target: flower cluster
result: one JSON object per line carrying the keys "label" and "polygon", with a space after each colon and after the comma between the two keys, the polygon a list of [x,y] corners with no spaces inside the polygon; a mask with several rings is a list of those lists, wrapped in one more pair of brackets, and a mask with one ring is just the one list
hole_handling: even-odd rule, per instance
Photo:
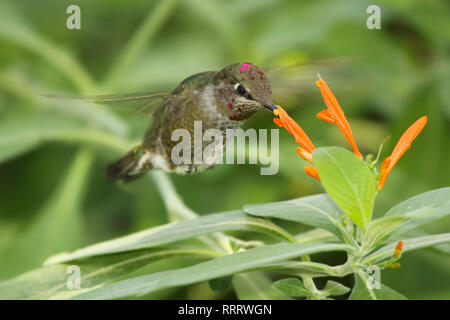
{"label": "flower cluster", "polygon": [[[335,123],[349,143],[352,148],[355,155],[362,161],[363,157],[358,148],[349,124],[341,107],[336,98],[324,80],[320,79],[315,83],[320,89],[323,98],[327,108],[317,114],[318,118],[329,123]],[[397,162],[411,145],[412,142],[418,135],[427,123],[427,116],[422,116],[406,130],[397,143],[391,155],[386,158],[382,163],[378,177],[378,190],[382,189],[387,177]],[[301,146],[295,150],[304,159],[312,163],[312,153],[316,147],[304,131],[287,113],[282,107],[278,106],[272,113],[279,118],[274,118],[274,123],[279,126],[284,128],[295,138],[295,142]],[[309,165],[304,167],[306,173],[320,181],[317,170],[312,166]]]}

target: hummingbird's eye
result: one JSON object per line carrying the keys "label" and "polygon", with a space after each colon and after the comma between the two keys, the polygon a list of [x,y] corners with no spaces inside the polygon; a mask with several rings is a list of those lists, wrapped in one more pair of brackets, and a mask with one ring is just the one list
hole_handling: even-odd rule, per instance
{"label": "hummingbird's eye", "polygon": [[237,88],[238,93],[241,95],[245,95],[247,92],[245,88],[240,83]]}

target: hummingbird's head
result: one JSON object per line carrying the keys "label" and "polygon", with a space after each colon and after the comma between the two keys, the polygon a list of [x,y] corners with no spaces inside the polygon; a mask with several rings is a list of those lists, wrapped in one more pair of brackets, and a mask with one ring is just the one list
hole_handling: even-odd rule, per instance
{"label": "hummingbird's head", "polygon": [[[216,80],[220,85],[224,86],[225,92],[223,97],[227,102],[232,115],[238,118],[245,118],[259,110],[264,109],[272,111],[274,106],[271,96],[272,93],[269,81],[263,71],[256,66],[250,63],[236,63],[228,66],[216,74]],[[242,117],[238,116],[241,112]]]}

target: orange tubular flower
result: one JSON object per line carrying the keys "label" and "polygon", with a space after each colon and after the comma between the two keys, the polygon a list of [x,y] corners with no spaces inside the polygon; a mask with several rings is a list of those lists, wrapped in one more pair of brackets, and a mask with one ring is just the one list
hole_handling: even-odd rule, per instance
{"label": "orange tubular flower", "polygon": [[362,161],[363,157],[358,148],[356,144],[349,124],[345,116],[343,111],[338,102],[336,98],[324,80],[320,79],[315,83],[319,87],[324,100],[327,107],[327,110],[320,111],[317,115],[318,118],[325,121],[329,123],[336,123],[343,134],[350,144],[355,154]]}
{"label": "orange tubular flower", "polygon": [[428,119],[427,116],[422,116],[407,129],[403,134],[397,143],[391,155],[386,158],[383,162],[380,169],[380,179],[378,183],[378,190],[381,190],[385,182],[387,177],[397,162],[410,147],[412,142],[419,134],[426,124]]}
{"label": "orange tubular flower", "polygon": [[[296,149],[297,153],[304,159],[307,161],[312,162],[312,153],[315,147],[309,138],[303,130],[286,112],[281,106],[277,106],[277,108],[273,110],[273,114],[280,118],[274,118],[274,123],[280,127],[284,127],[290,134],[294,136],[296,143],[302,147]],[[316,179],[320,181],[317,170],[311,166],[305,166],[304,170],[307,174]]]}
{"label": "orange tubular flower", "polygon": [[281,106],[277,106],[277,108],[273,110],[274,115],[280,117],[274,119],[274,123],[281,127],[281,126],[285,128],[290,134],[294,136],[295,142],[303,148],[306,153],[311,154],[315,147],[309,138],[303,130],[286,112]]}

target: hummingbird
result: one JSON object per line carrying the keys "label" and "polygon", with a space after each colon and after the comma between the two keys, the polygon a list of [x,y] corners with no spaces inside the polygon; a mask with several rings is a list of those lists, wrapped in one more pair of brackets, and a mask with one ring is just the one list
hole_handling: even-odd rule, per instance
{"label": "hummingbird", "polygon": [[[131,105],[145,114],[152,114],[150,126],[143,138],[142,143],[135,147],[122,157],[106,168],[105,177],[112,180],[128,181],[137,177],[150,170],[160,170],[182,174],[189,174],[199,172],[212,167],[217,163],[226,145],[232,137],[228,134],[226,141],[220,144],[214,141],[210,143],[217,143],[217,148],[208,148],[214,150],[214,154],[203,156],[217,158],[199,164],[192,161],[188,164],[176,164],[171,160],[172,148],[179,142],[171,140],[172,132],[177,129],[185,129],[193,136],[195,122],[201,121],[202,134],[209,129],[216,129],[225,135],[226,131],[240,128],[247,119],[260,110],[273,111],[275,107],[271,97],[272,93],[270,83],[264,72],[254,64],[246,62],[231,64],[219,71],[208,71],[195,74],[185,79],[171,92],[153,94],[92,97],[88,100],[98,103]],[[196,144],[191,144],[191,156],[201,150],[194,150]],[[201,147],[203,152],[209,144],[203,143]],[[160,104],[155,108],[156,103]]]}

